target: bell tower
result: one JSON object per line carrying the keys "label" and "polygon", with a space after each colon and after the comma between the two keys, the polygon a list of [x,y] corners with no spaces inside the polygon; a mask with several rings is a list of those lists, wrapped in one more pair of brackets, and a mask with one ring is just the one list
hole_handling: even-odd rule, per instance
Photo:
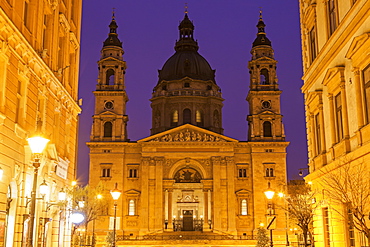
{"label": "bell tower", "polygon": [[250,85],[250,90],[246,100],[249,102],[249,114],[247,118],[249,127],[248,140],[251,141],[285,141],[285,135],[282,121],[282,117],[280,109],[280,96],[281,92],[278,86],[278,81],[276,73],[276,66],[277,62],[274,58],[274,51],[271,45],[271,41],[266,37],[265,28],[265,24],[262,18],[262,12],[260,11],[259,21],[257,25],[258,31],[257,36],[253,43],[251,53],[253,58],[249,61]]}
{"label": "bell tower", "polygon": [[93,123],[90,141],[127,141],[127,125],[128,117],[126,114],[126,105],[128,98],[125,89],[125,77],[126,63],[123,59],[124,51],[122,47],[122,42],[118,39],[117,28],[118,28],[113,12],[112,20],[109,26],[110,30],[108,37],[104,42],[101,52],[101,57],[98,63],[98,69],[99,71],[96,89],[93,93],[95,97],[95,112],[93,116]]}

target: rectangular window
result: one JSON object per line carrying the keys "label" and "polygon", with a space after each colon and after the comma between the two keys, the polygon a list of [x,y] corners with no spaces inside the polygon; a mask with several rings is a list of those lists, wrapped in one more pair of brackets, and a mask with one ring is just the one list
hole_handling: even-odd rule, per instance
{"label": "rectangular window", "polygon": [[347,209],[347,220],[348,228],[347,226],[348,233],[348,237],[349,247],[355,247],[355,238],[354,225],[353,214],[351,210],[349,209]]}
{"label": "rectangular window", "polygon": [[[47,49],[47,23],[48,25],[47,15],[44,15],[43,30],[43,34],[42,39],[43,49]],[[47,54],[43,54],[44,57]]]}
{"label": "rectangular window", "polygon": [[245,168],[242,168],[238,169],[238,177],[241,178],[246,178],[247,176],[247,169]]}
{"label": "rectangular window", "polygon": [[326,207],[324,208],[323,209],[323,217],[324,237],[325,245],[326,247],[330,246],[330,230],[329,219],[329,215],[328,208]]}
{"label": "rectangular window", "polygon": [[28,25],[30,25],[29,16],[29,5],[28,1],[25,1],[24,4],[24,24],[29,30],[30,26]]}
{"label": "rectangular window", "polygon": [[242,199],[241,202],[241,215],[247,215],[248,211],[247,209],[248,209],[247,205],[247,201],[246,199]]}
{"label": "rectangular window", "polygon": [[130,201],[129,199],[129,213],[128,211],[129,215],[135,215],[135,201],[131,199]]}
{"label": "rectangular window", "polygon": [[329,35],[331,36],[334,32],[336,29],[338,25],[337,18],[337,4],[336,0],[329,0],[328,3],[328,13],[329,31]]}
{"label": "rectangular window", "polygon": [[316,152],[317,152],[316,155],[318,155],[320,154],[322,150],[321,149],[321,134],[320,117],[320,113],[319,113],[314,116],[315,125],[315,136]]}
{"label": "rectangular window", "polygon": [[59,37],[59,41],[58,56],[58,66],[60,73],[63,73],[64,64],[65,48],[65,38],[63,37]]}
{"label": "rectangular window", "polygon": [[336,130],[337,140],[335,141],[340,142],[343,138],[343,130],[342,113],[342,106],[341,93],[338,93],[335,97],[335,112]]}
{"label": "rectangular window", "polygon": [[107,178],[111,177],[111,169],[109,168],[102,168],[102,173],[101,177],[103,177]]}
{"label": "rectangular window", "polygon": [[366,120],[366,124],[370,123],[370,65],[368,65],[362,72],[364,86],[365,102],[365,108],[366,114],[365,118]]}
{"label": "rectangular window", "polygon": [[310,45],[309,43],[310,49],[310,62],[312,63],[315,59],[317,55],[317,43],[316,34],[316,30],[315,26],[313,26],[309,33],[309,39]]}
{"label": "rectangular window", "polygon": [[138,176],[138,170],[136,169],[129,169],[129,177],[132,178],[137,178]]}
{"label": "rectangular window", "polygon": [[15,122],[19,124],[22,118],[22,111],[23,107],[22,102],[23,83],[19,80],[18,82],[17,95],[15,110],[16,110],[15,115]]}
{"label": "rectangular window", "polygon": [[269,169],[269,167],[265,169],[265,177],[274,177],[274,169],[270,167]]}

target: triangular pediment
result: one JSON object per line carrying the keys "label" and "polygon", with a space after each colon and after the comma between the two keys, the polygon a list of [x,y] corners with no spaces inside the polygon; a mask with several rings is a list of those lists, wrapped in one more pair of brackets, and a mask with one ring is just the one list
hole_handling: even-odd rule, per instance
{"label": "triangular pediment", "polygon": [[100,62],[97,63],[101,63],[105,61],[112,61],[123,62],[123,61],[117,58],[109,56],[109,57],[104,58],[98,61]]}
{"label": "triangular pediment", "polygon": [[[340,82],[344,81],[344,73],[345,67],[343,66],[335,66],[337,67],[333,67],[329,69],[328,69],[326,73],[323,81],[323,85],[328,86],[329,86],[330,82],[334,81],[335,82]],[[336,84],[340,85],[337,83],[336,83]]]}
{"label": "triangular pediment", "polygon": [[205,129],[189,124],[183,125],[160,133],[138,140],[138,142],[237,142],[237,140]]}
{"label": "triangular pediment", "polygon": [[361,51],[361,53],[367,52],[367,50],[368,46],[364,45],[370,40],[370,33],[365,33],[361,35],[354,38],[345,56],[346,58],[351,59],[352,59],[354,55],[360,51]]}
{"label": "triangular pediment", "polygon": [[103,116],[114,116],[119,115],[114,112],[110,111],[104,111],[102,112],[98,115]]}
{"label": "triangular pediment", "polygon": [[275,62],[277,61],[272,58],[267,56],[263,56],[254,60],[255,61],[268,61]]}

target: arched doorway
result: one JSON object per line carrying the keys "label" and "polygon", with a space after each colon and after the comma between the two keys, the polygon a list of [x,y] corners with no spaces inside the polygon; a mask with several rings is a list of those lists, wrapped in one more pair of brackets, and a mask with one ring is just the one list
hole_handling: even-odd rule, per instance
{"label": "arched doorway", "polygon": [[187,166],[179,168],[174,175],[175,182],[173,186],[173,194],[172,207],[173,227],[174,231],[201,231],[203,228],[203,221],[205,209],[205,202],[204,198],[203,185],[201,182],[202,176],[200,172],[194,167]]}

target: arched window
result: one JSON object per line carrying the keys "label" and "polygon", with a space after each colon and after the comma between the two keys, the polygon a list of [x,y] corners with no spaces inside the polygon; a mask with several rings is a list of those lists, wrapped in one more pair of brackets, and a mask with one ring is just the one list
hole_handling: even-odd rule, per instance
{"label": "arched window", "polygon": [[262,70],[261,68],[260,75],[260,84],[263,85],[268,85],[270,84],[269,79],[269,71],[267,69],[263,68]]}
{"label": "arched window", "polygon": [[247,215],[248,212],[247,201],[246,199],[242,199],[241,202],[241,206],[240,204],[241,208],[241,215]]}
{"label": "arched window", "polygon": [[203,127],[203,118],[202,114],[198,109],[196,112],[196,122],[197,126]]}
{"label": "arched window", "polygon": [[267,121],[266,120],[263,124],[263,136],[266,137],[272,137],[272,129],[271,122]]}
{"label": "arched window", "polygon": [[176,110],[172,113],[171,118],[171,126],[174,127],[178,125],[178,111]]}
{"label": "arched window", "polygon": [[188,109],[184,109],[183,112],[183,122],[184,124],[191,123],[191,110],[187,108]]}
{"label": "arched window", "polygon": [[112,137],[112,127],[113,127],[111,122],[105,122],[104,125],[104,137]]}
{"label": "arched window", "polygon": [[107,69],[106,76],[106,85],[114,85],[115,78],[115,74],[113,69],[109,69],[108,71]]}
{"label": "arched window", "polygon": [[128,214],[131,215],[135,215],[135,201],[131,199],[130,201],[129,199],[129,208],[128,206],[129,210]]}

